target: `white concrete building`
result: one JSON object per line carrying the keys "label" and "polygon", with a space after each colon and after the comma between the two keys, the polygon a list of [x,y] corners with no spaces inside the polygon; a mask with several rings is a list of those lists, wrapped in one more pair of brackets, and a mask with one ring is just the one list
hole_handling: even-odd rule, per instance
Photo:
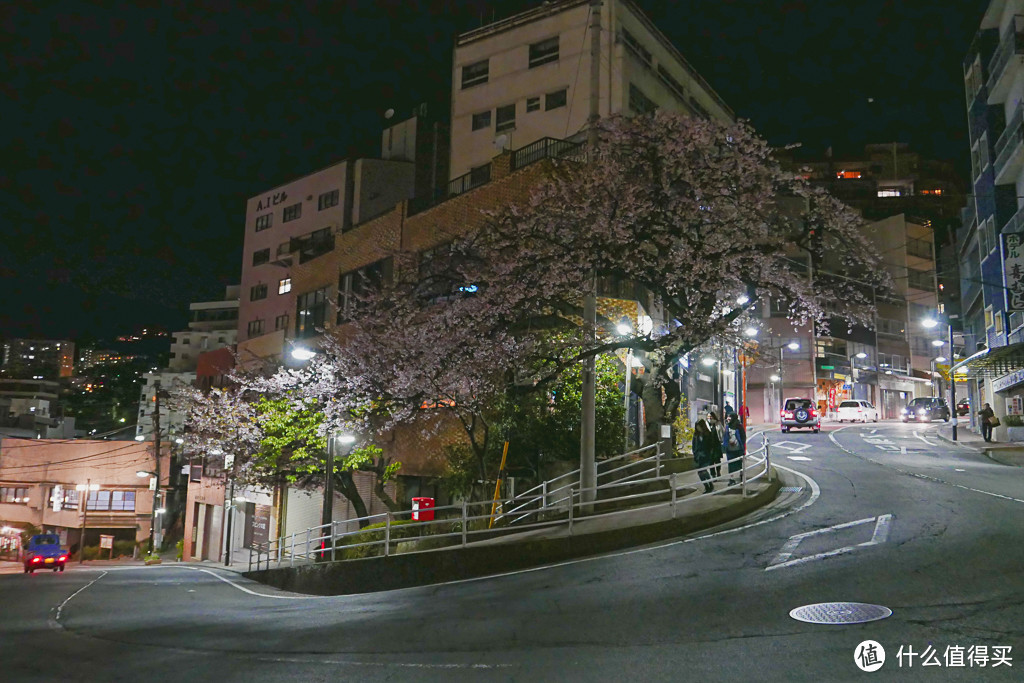
{"label": "white concrete building", "polygon": [[[585,128],[589,113],[590,87],[590,0],[565,0],[550,3],[458,36],[453,62],[450,175],[452,180],[474,172],[470,179],[485,181],[491,159],[503,148],[519,149],[546,137],[563,139],[572,137]],[[723,120],[733,120],[733,112],[645,15],[630,0],[604,0],[601,6],[599,115],[644,113],[660,107]]]}
{"label": "white concrete building", "polygon": [[239,285],[227,286],[224,300],[191,303],[188,330],[173,333],[173,338],[168,369],[174,372],[182,372],[195,371],[199,354],[216,349],[233,346],[236,342],[239,301]]}

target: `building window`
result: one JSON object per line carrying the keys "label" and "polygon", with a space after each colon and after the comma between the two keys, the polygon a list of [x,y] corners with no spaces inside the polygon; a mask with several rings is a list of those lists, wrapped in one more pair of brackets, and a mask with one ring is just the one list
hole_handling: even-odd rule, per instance
{"label": "building window", "polygon": [[390,257],[357,270],[341,274],[338,281],[337,314],[337,320],[339,324],[351,319],[360,300],[368,291],[382,288],[391,282],[393,267],[393,261]]}
{"label": "building window", "polygon": [[315,291],[300,295],[297,299],[296,337],[301,338],[313,337],[317,334],[316,328],[323,328],[325,319],[327,294],[327,286]]}
{"label": "building window", "polygon": [[491,112],[489,109],[488,111],[475,114],[472,115],[472,130],[474,131],[487,128],[490,128],[491,122]]}
{"label": "building window", "polygon": [[322,210],[336,206],[339,202],[339,190],[335,189],[335,190],[320,194],[318,198],[318,210]]}
{"label": "building window", "polygon": [[837,179],[858,179],[862,178],[862,171],[851,171],[843,170],[837,172],[836,175]]}
{"label": "building window", "polygon": [[559,36],[554,37],[529,45],[529,68],[533,68],[545,64],[558,61],[559,57]]}
{"label": "building window", "polygon": [[635,37],[626,30],[624,28],[621,33],[623,42],[627,49],[643,62],[649,66],[652,64],[652,54],[640,44]]}
{"label": "building window", "polygon": [[540,97],[533,97],[527,98],[526,105],[526,110],[529,114],[529,112],[538,111],[540,108]]}
{"label": "building window", "polygon": [[634,85],[630,83],[629,90],[629,107],[638,114],[642,115],[650,113],[657,109],[657,105],[651,100],[638,88]]}
{"label": "building window", "polygon": [[253,266],[257,266],[269,262],[270,258],[270,249],[266,248],[253,253],[253,257],[252,262]]}
{"label": "building window", "polygon": [[1004,331],[1004,327],[1003,312],[1002,311],[994,313],[994,327],[996,335],[1002,335]]}
{"label": "building window", "polygon": [[0,503],[17,504],[27,504],[28,500],[27,487],[0,487]]}
{"label": "building window", "polygon": [[86,505],[88,511],[135,512],[135,491],[100,491],[90,491]]}
{"label": "building window", "polygon": [[909,268],[907,269],[908,277],[908,286],[917,289],[927,291],[935,291],[934,278],[932,271],[923,271]]}
{"label": "building window", "polygon": [[297,219],[301,217],[301,210],[302,206],[300,202],[284,208],[282,222],[289,222]]}
{"label": "building window", "polygon": [[545,111],[547,111],[566,106],[567,100],[567,89],[562,89],[545,95]]}
{"label": "building window", "polygon": [[462,68],[462,89],[482,84],[487,83],[489,74],[489,60],[486,59],[475,63],[467,65]]}
{"label": "building window", "polygon": [[515,128],[515,103],[509,105],[498,107],[496,113],[496,133]]}
{"label": "building window", "polygon": [[284,278],[280,280],[279,279],[278,292],[279,295],[287,293],[291,291],[291,278]]}
{"label": "building window", "polygon": [[266,284],[259,284],[250,288],[250,301],[254,301],[266,298],[268,293],[268,288]]}
{"label": "building window", "polygon": [[61,488],[59,497],[56,494],[56,489],[52,487],[49,499],[51,505],[55,502],[59,502],[62,510],[76,509],[79,505],[79,492],[72,486],[65,486]]}
{"label": "building window", "polygon": [[261,319],[249,322],[247,328],[249,338],[254,337],[263,334],[264,328],[264,321]]}
{"label": "building window", "polygon": [[280,330],[286,330],[288,326],[289,320],[289,314],[283,314],[275,317],[275,331]]}
{"label": "building window", "polygon": [[256,217],[255,231],[258,232],[270,228],[272,225],[273,213],[267,213]]}
{"label": "building window", "polygon": [[900,197],[902,193],[900,189],[894,188],[883,188],[878,190],[877,191],[877,196],[881,198],[886,197]]}
{"label": "building window", "polygon": [[657,68],[657,73],[663,82],[680,100],[685,102],[686,94],[685,89],[660,63]]}

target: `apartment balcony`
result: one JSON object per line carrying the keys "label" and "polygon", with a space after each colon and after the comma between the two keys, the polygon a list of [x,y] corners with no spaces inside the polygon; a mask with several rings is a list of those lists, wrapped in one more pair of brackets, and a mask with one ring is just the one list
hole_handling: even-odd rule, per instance
{"label": "apartment balcony", "polygon": [[1024,113],[1024,105],[1020,105],[1008,121],[1005,129],[998,139],[994,149],[996,159],[994,164],[995,184],[1014,184],[1018,174],[1024,164],[1024,154],[1022,154],[1022,133],[1024,133]]}
{"label": "apartment balcony", "polygon": [[328,227],[299,237],[291,238],[289,245],[289,251],[298,253],[300,265],[307,262],[334,249],[335,237]]}
{"label": "apartment balcony", "polygon": [[1005,101],[1017,71],[1024,62],[1024,16],[1016,15],[1001,37],[999,45],[988,66],[989,77],[986,84],[988,91],[988,104],[997,104]]}
{"label": "apartment balcony", "polygon": [[283,267],[288,267],[292,265],[293,261],[293,253],[291,250],[291,242],[284,242],[278,246],[274,257],[271,261],[272,265],[277,265]]}

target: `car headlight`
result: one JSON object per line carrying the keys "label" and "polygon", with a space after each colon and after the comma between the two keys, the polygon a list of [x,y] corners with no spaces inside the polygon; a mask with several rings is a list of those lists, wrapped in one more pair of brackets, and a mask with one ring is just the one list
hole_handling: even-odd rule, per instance
{"label": "car headlight", "polygon": [[923,415],[927,412],[926,411],[925,409],[921,409],[917,411],[919,415]]}
{"label": "car headlight", "polygon": [[908,412],[906,408],[904,408],[900,410],[902,414],[906,414]]}

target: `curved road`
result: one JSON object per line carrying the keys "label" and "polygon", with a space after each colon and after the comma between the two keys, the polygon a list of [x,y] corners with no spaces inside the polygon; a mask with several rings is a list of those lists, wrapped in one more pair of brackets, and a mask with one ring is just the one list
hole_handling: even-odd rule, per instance
{"label": "curved road", "polygon": [[[447,680],[853,680],[866,675],[853,661],[860,642],[873,639],[885,647],[886,661],[874,675],[888,680],[1021,680],[1024,670],[1024,469],[999,465],[974,452],[936,439],[933,426],[884,423],[807,433],[771,434],[774,463],[800,474],[800,487],[739,528],[637,550],[480,580],[361,596],[310,597],[281,593],[221,570],[180,566],[69,569],[65,574],[0,575],[0,681],[122,680],[179,681]],[[890,618],[856,625],[821,625],[792,620],[789,611],[806,604],[848,600],[891,608]],[[1008,648],[1010,665],[993,666],[996,648]],[[923,666],[930,647],[937,665]],[[916,655],[898,657],[900,646]]]}

